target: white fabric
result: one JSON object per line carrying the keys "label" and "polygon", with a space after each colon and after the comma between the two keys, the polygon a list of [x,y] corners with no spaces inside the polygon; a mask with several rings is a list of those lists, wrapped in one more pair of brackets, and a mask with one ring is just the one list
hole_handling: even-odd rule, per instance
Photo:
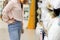
{"label": "white fabric", "polygon": [[[40,34],[43,29],[43,27],[38,23],[37,22],[36,33],[36,34]],[[41,29],[42,29],[42,30],[41,31]]]}
{"label": "white fabric", "polygon": [[38,23],[37,22],[36,33],[36,40],[40,40],[40,35],[42,35],[41,32],[42,34],[43,27]]}
{"label": "white fabric", "polygon": [[50,0],[50,4],[51,4],[53,8],[58,9],[56,8],[60,8],[60,0]]}
{"label": "white fabric", "polygon": [[52,24],[49,26],[48,35],[48,40],[60,40],[60,26],[58,25],[59,21],[59,18],[55,17],[57,18],[52,19],[50,23]]}
{"label": "white fabric", "polygon": [[44,36],[44,40],[48,40],[48,37],[46,36]]}
{"label": "white fabric", "polygon": [[41,11],[42,9],[41,19],[43,22],[45,28],[47,28],[48,21],[50,20],[50,17],[48,9],[46,8],[48,1],[49,0],[42,0]]}
{"label": "white fabric", "polygon": [[41,8],[42,3],[38,2],[37,5],[38,3],[38,8]]}

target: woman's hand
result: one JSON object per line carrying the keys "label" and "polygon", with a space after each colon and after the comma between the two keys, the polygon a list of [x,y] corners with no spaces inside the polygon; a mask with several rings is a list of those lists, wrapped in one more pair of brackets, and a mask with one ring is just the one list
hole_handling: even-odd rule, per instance
{"label": "woman's hand", "polygon": [[22,35],[24,33],[24,29],[22,29],[21,31]]}
{"label": "woman's hand", "polygon": [[46,30],[44,30],[46,36],[48,36],[48,31]]}
{"label": "woman's hand", "polygon": [[44,31],[46,36],[48,36],[48,30],[47,29],[43,27]]}
{"label": "woman's hand", "polygon": [[22,23],[22,26],[21,33],[24,33],[23,25],[23,21]]}
{"label": "woman's hand", "polygon": [[16,21],[13,19],[9,20],[8,19],[7,23],[10,24],[14,23]]}

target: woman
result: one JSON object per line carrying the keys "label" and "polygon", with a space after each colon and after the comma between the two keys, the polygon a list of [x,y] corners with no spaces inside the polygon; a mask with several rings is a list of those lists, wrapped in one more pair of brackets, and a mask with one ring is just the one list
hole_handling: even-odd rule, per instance
{"label": "woman", "polygon": [[[59,12],[60,9],[55,9],[51,12],[53,13],[51,13],[50,14],[52,18],[50,22],[49,21],[48,30],[48,40],[60,40],[60,27],[59,23],[60,25],[59,20],[60,22],[58,15],[59,17],[60,10]],[[54,11],[55,12],[53,12],[53,11]]]}
{"label": "woman", "polygon": [[8,30],[10,38],[10,40],[20,40],[21,32],[22,29],[23,31],[23,26],[22,28],[23,24],[23,10],[21,8],[21,0],[10,0],[3,10],[2,13],[2,17],[3,21],[7,23],[8,25]]}
{"label": "woman", "polygon": [[50,14],[52,19],[51,20],[48,25],[48,29],[47,27],[48,33],[47,32],[48,36],[48,40],[60,40],[60,34],[59,36],[60,32],[59,29],[60,31],[60,20],[59,16],[60,12],[60,0],[53,0],[55,1],[51,0],[48,2],[48,3],[47,7],[51,13]]}

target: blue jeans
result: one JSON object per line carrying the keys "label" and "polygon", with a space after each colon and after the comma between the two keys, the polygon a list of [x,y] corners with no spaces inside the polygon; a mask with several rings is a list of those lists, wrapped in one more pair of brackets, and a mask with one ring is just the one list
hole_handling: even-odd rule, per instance
{"label": "blue jeans", "polygon": [[42,40],[44,40],[45,33],[43,29],[42,34]]}
{"label": "blue jeans", "polygon": [[21,33],[22,25],[21,21],[17,21],[13,23],[8,25],[8,30],[10,38],[10,40],[20,40]]}

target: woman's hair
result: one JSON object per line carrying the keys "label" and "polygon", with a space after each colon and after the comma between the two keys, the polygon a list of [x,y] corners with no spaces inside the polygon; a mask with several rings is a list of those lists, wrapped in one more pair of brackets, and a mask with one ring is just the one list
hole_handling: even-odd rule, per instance
{"label": "woman's hair", "polygon": [[24,0],[24,4],[28,3],[28,0]]}
{"label": "woman's hair", "polygon": [[23,4],[29,3],[28,2],[28,0],[23,0],[25,1],[21,2],[21,8],[23,8]]}
{"label": "woman's hair", "polygon": [[21,8],[23,8],[23,4],[21,2]]}
{"label": "woman's hair", "polygon": [[53,16],[59,16],[60,12],[60,8],[56,9],[54,9],[54,11],[55,15]]}

